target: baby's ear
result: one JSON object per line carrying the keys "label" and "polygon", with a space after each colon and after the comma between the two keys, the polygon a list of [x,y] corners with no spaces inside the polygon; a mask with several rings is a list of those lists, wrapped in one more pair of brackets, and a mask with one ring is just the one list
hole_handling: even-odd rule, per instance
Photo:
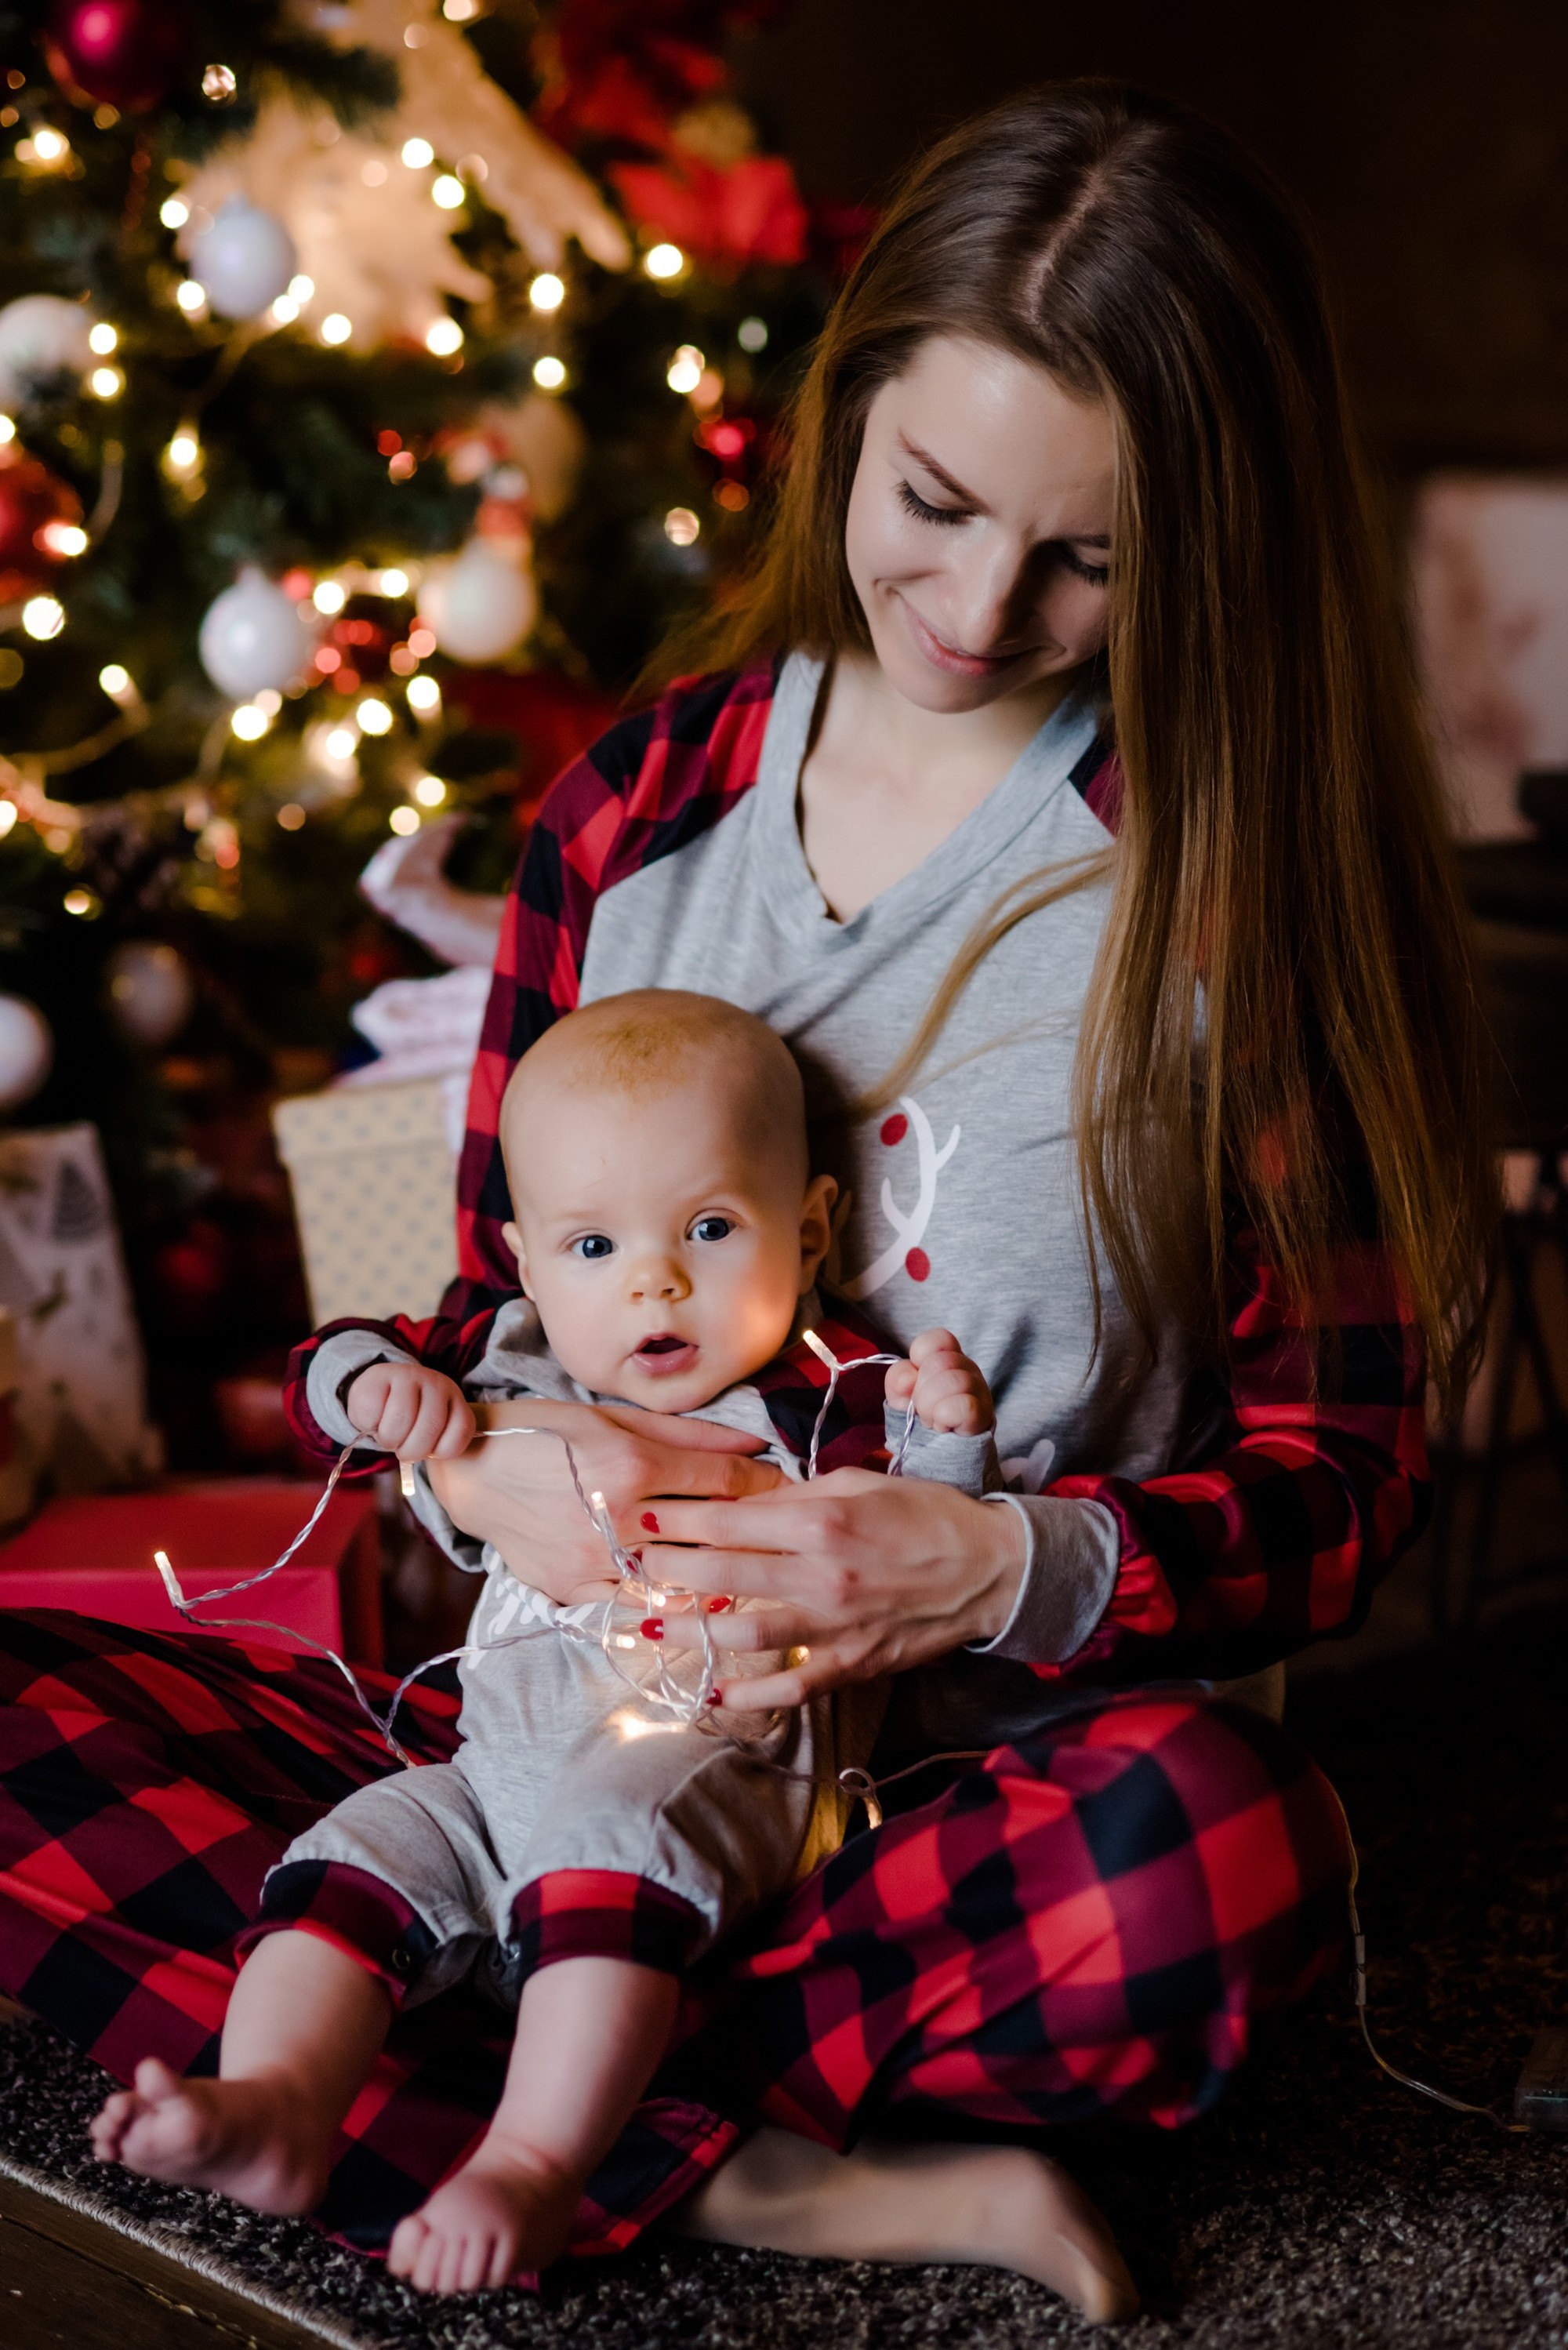
{"label": "baby's ear", "polygon": [[514,1255],[517,1263],[520,1284],[525,1296],[533,1296],[529,1287],[525,1248],[519,1226],[514,1222],[507,1222],[503,1228],[503,1239]]}
{"label": "baby's ear", "polygon": [[832,1243],[832,1211],[839,1189],[834,1177],[820,1174],[808,1184],[802,1208],[801,1227],[802,1265],[802,1295],[812,1287]]}

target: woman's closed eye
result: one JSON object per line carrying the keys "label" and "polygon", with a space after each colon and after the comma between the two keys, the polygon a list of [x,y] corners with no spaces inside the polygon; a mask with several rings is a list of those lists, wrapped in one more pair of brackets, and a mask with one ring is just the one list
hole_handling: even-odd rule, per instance
{"label": "woman's closed eye", "polygon": [[719,1214],[709,1214],[697,1219],[691,1229],[691,1236],[698,1242],[715,1243],[727,1237],[735,1228],[732,1220]]}
{"label": "woman's closed eye", "polygon": [[569,1245],[570,1253],[586,1262],[598,1262],[615,1253],[615,1243],[609,1236],[597,1232],[576,1237]]}
{"label": "woman's closed eye", "polygon": [[[1044,543],[1039,550],[1041,557],[1059,565],[1072,575],[1096,586],[1105,587],[1108,580],[1108,565],[1090,562],[1071,541],[1056,540]],[[901,503],[911,516],[937,526],[955,526],[971,518],[971,510],[965,506],[940,506],[923,499],[909,482],[900,480],[898,493]]]}

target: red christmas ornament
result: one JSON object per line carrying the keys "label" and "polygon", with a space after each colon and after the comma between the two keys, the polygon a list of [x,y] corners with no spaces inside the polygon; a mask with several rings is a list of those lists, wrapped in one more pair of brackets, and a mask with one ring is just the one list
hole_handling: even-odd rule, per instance
{"label": "red christmas ornament", "polygon": [[[332,621],[322,639],[322,650],[336,650],[341,659],[331,666],[342,689],[343,671],[352,671],[360,681],[377,682],[387,674],[391,648],[405,635],[405,623],[396,606],[385,599],[367,594],[350,595],[341,613]],[[326,672],[318,650],[316,665]]]}
{"label": "red christmas ornament", "polygon": [[63,90],[75,99],[112,105],[124,112],[144,112],[161,104],[190,57],[191,22],[182,0],[57,0],[44,27],[43,43],[49,68]]}
{"label": "red christmas ornament", "polygon": [[83,511],[74,491],[39,461],[7,447],[0,449],[0,604],[10,604],[32,593],[47,582],[57,567],[80,547],[78,539]]}

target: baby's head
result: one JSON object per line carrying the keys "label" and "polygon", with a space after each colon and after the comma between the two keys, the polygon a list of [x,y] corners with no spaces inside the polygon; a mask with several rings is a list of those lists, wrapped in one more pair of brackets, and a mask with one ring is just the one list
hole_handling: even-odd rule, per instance
{"label": "baby's head", "polygon": [[504,1229],[556,1357],[573,1377],[594,1390],[665,1412],[690,1410],[756,1372],[786,1344],[801,1295],[810,1288],[828,1245],[835,1183],[809,1172],[802,1078],[789,1050],[763,1021],[721,1000],[678,991],[645,990],[605,999],[557,1021],[518,1063],[504,1097],[499,1128],[515,1219]]}

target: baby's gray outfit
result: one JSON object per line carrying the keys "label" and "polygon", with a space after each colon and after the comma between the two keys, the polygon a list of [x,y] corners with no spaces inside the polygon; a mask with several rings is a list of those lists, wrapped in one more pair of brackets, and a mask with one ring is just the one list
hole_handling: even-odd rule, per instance
{"label": "baby's gray outfit", "polygon": [[[425,1928],[431,1948],[406,1995],[421,2002],[468,1976],[514,2002],[524,1962],[514,1924],[518,1899],[541,1879],[563,1871],[608,1871],[633,1877],[687,1905],[691,1914],[682,1960],[689,1964],[833,1846],[848,1806],[833,1783],[837,1767],[867,1760],[877,1717],[865,1703],[820,1701],[783,1716],[722,1715],[690,1728],[659,1717],[625,1679],[600,1646],[601,1608],[561,1607],[510,1573],[496,1552],[459,1533],[436,1500],[422,1470],[416,1476],[415,1512],[458,1564],[484,1576],[462,1665],[461,1748],[452,1762],[411,1769],[354,1793],[289,1847],[279,1866],[322,1860],[358,1867],[401,1896]],[[499,1311],[483,1360],[462,1388],[475,1402],[524,1398],[604,1402],[566,1375],[549,1350],[532,1305],[519,1299]],[[345,1330],[323,1341],[309,1367],[307,1406],[323,1431],[337,1442],[363,1444],[341,1401],[358,1374],[376,1361],[411,1360],[375,1331]],[[980,1493],[999,1484],[992,1440],[940,1435],[915,1424],[903,1470]],[[765,1439],[763,1458],[798,1480],[804,1464],[781,1443],[759,1391],[748,1383],[732,1388],[693,1414]],[[639,1638],[616,1659],[634,1682],[656,1677],[659,1651]],[[889,1441],[903,1434],[903,1414],[889,1413]],[[498,1440],[547,1444],[554,1440],[519,1436]]]}

